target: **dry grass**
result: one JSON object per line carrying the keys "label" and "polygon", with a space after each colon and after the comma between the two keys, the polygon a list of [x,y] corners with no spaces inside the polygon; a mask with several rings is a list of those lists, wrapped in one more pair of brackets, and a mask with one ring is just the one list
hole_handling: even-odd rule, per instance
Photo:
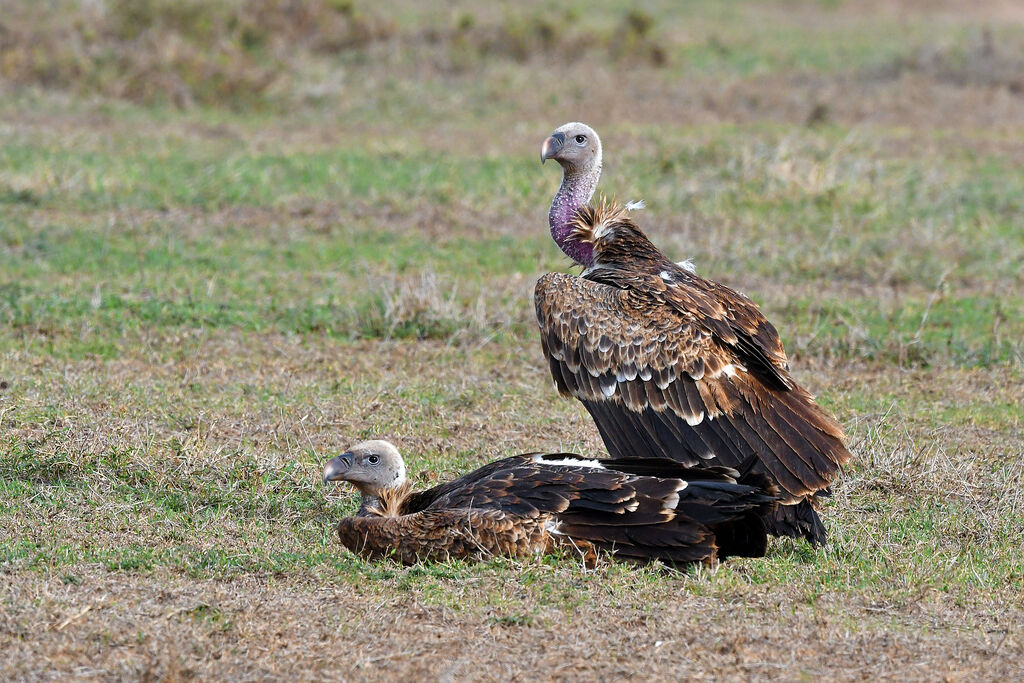
{"label": "dry grass", "polygon": [[[557,680],[629,677],[737,680],[831,676],[847,679],[876,678],[881,671],[904,680],[934,680],[938,661],[946,679],[1007,680],[1019,676],[1021,610],[999,605],[983,616],[965,619],[964,610],[925,601],[906,607],[827,599],[815,605],[793,604],[787,592],[776,587],[736,585],[711,598],[693,591],[694,580],[671,576],[647,577],[623,599],[602,587],[625,580],[617,571],[583,576],[564,567],[492,567],[467,581],[458,576],[437,579],[431,589],[455,594],[465,607],[440,605],[419,586],[422,577],[409,573],[410,587],[383,593],[374,585],[317,585],[300,581],[244,578],[230,582],[184,580],[173,576],[130,577],[111,585],[102,573],[87,572],[70,583],[13,579],[6,592],[20,607],[5,621],[8,630],[25,635],[8,653],[16,669],[32,670],[40,647],[46,650],[51,667],[66,670],[90,661],[76,673],[88,676],[104,671],[115,677],[155,679],[299,677],[303,679],[350,678],[385,680],[410,677],[469,680],[526,680],[541,677]],[[550,606],[550,598],[507,577],[510,571],[571,593],[579,611]]]}
{"label": "dry grass", "polygon": [[[686,13],[651,5],[647,15],[608,1],[581,16],[460,4],[442,11],[422,4],[262,3],[181,4],[154,2],[68,4],[43,20],[33,3],[14,3],[0,20],[0,521],[0,678],[190,679],[195,678],[537,678],[1010,680],[1021,677],[1024,361],[1021,97],[1015,78],[1022,33],[1019,8],[1009,3],[693,3]],[[536,145],[554,125],[578,117],[596,125],[607,145],[606,192],[646,199],[645,227],[673,256],[694,258],[701,272],[752,293],[781,329],[797,375],[846,426],[855,456],[824,513],[834,541],[822,550],[777,540],[764,560],[730,562],[711,574],[603,564],[590,573],[573,557],[413,567],[363,563],[338,548],[330,527],[355,506],[352,494],[323,490],[317,475],[326,457],[357,439],[388,436],[408,454],[416,483],[429,485],[502,455],[534,448],[599,453],[601,440],[580,406],[554,396],[534,332],[530,297],[538,274],[566,267],[543,227],[555,172],[536,167]]]}

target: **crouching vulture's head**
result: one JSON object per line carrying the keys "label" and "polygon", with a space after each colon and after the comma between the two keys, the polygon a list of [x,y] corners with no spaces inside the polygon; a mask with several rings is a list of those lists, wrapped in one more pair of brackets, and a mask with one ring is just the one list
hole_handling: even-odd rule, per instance
{"label": "crouching vulture's head", "polygon": [[363,494],[378,498],[381,491],[401,487],[406,481],[405,465],[397,449],[391,443],[381,440],[372,440],[358,443],[345,452],[331,459],[324,468],[323,477],[325,483],[332,481],[348,481],[355,485]]}

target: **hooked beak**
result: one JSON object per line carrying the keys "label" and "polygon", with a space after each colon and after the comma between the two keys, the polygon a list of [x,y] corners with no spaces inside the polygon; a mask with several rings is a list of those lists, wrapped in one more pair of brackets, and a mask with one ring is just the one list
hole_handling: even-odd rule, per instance
{"label": "hooked beak", "polygon": [[545,140],[542,146],[540,159],[542,164],[548,159],[553,157],[563,148],[565,141],[565,134],[557,132]]}
{"label": "hooked beak", "polygon": [[326,465],[323,471],[323,480],[325,484],[332,481],[343,480],[345,476],[353,464],[353,458],[352,453],[346,452],[331,459]]}

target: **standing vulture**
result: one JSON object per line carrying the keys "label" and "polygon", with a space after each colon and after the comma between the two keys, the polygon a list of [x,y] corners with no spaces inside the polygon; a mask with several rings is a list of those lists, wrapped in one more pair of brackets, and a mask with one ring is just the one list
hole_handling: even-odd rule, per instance
{"label": "standing vulture", "polygon": [[736,470],[722,467],[690,469],[675,461],[648,458],[618,462],[589,459],[571,454],[524,454],[495,461],[458,479],[424,491],[412,492],[398,449],[384,440],[362,442],[326,463],[324,481],[351,481],[363,495],[357,515],[341,519],[337,529],[344,546],[368,559],[391,557],[408,565],[419,560],[484,559],[496,555],[522,558],[563,548],[579,551],[591,564],[599,552],[638,562],[661,560],[671,564],[718,560],[730,556],[763,557],[767,541],[762,518],[774,505],[775,491],[764,475],[748,474],[740,484]]}
{"label": "standing vulture", "polygon": [[757,460],[755,471],[766,473],[780,490],[780,507],[765,521],[771,534],[806,538],[816,545],[826,542],[826,531],[814,508],[849,456],[841,428],[790,375],[787,357],[776,330],[747,296],[700,276],[667,258],[633,223],[626,208],[602,201],[595,209],[588,206],[600,177],[602,154],[599,136],[583,123],[567,123],[544,141],[540,160],[555,159],[564,171],[548,215],[552,237],[565,254],[585,269],[579,277],[561,273],[547,273],[536,283],[535,302],[543,348],[559,393],[578,397],[593,417],[612,458],[671,458],[688,466],[719,465],[737,467],[753,455]]}

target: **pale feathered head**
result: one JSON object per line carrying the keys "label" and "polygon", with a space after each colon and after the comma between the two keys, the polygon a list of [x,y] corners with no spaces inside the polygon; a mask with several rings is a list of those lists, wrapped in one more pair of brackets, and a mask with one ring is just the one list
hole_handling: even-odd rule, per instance
{"label": "pale feathered head", "polygon": [[602,160],[601,142],[596,132],[584,123],[578,122],[570,122],[559,127],[543,143],[541,153],[541,163],[553,158],[567,171],[587,173],[600,168]]}
{"label": "pale feathered head", "polygon": [[347,481],[353,483],[363,494],[379,498],[382,491],[398,489],[406,483],[406,474],[404,462],[396,447],[385,440],[363,441],[353,446],[346,452],[331,459],[324,468],[323,475],[324,482],[335,481]]}

